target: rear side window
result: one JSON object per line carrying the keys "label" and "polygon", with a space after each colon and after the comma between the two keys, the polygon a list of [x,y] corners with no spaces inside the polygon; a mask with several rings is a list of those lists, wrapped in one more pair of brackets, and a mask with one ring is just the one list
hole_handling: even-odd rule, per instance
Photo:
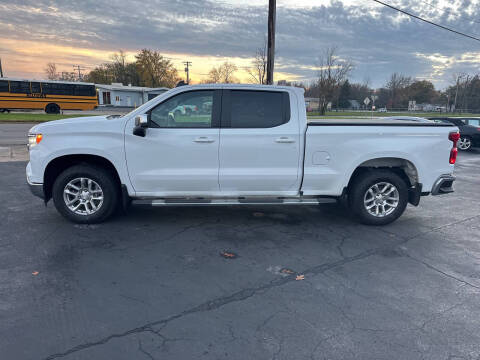
{"label": "rear side window", "polygon": [[270,128],[282,125],[288,122],[290,118],[290,110],[288,93],[284,92],[262,91],[256,91],[232,90],[230,93],[230,128]]}
{"label": "rear side window", "polygon": [[0,80],[0,92],[9,92],[9,88],[8,81],[2,80]]}
{"label": "rear side window", "polygon": [[475,126],[476,127],[480,127],[480,119],[468,119],[467,121],[469,125]]}
{"label": "rear side window", "polygon": [[95,96],[96,94],[95,86],[91,85],[74,85],[74,90],[75,88],[74,95],[79,96]]}

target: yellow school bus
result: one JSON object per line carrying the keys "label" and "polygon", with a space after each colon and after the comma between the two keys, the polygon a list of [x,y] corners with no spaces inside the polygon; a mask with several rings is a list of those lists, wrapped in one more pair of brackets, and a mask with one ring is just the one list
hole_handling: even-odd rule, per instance
{"label": "yellow school bus", "polygon": [[0,78],[0,112],[16,109],[39,109],[43,110],[47,113],[58,113],[62,110],[92,110],[98,106],[97,92],[93,83],[34,80],[25,80],[9,78]]}

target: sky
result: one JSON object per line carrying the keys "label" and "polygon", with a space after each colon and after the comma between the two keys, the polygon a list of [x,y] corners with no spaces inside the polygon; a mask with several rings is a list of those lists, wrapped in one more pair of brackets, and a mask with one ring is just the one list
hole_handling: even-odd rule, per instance
{"label": "sky", "polygon": [[[228,0],[222,1],[200,0],[60,0],[0,0],[0,56],[6,76],[39,79],[45,78],[44,69],[48,62],[55,62],[60,71],[73,71],[73,65],[82,65],[88,71],[110,59],[111,55],[119,50],[125,51],[130,60],[134,60],[134,54],[144,47],[156,50],[171,60],[178,70],[180,76],[184,77],[183,61],[192,61],[191,76],[194,83],[206,78],[209,70],[227,60],[236,64],[239,70],[235,76],[244,83],[249,79],[245,69],[249,67],[256,48],[261,47],[266,36],[268,0]],[[319,56],[329,47],[336,46],[339,58],[352,60],[354,67],[350,80],[376,87],[383,86],[393,72],[431,81],[440,89],[450,85],[455,73],[480,73],[480,42],[465,38],[400,14],[371,0],[277,0],[277,20],[275,80],[310,81],[315,78]],[[480,0],[385,0],[383,1],[459,31],[480,37]]]}

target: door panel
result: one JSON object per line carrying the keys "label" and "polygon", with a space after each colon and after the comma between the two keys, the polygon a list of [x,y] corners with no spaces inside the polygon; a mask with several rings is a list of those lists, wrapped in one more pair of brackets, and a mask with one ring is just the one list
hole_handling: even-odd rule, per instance
{"label": "door panel", "polygon": [[[219,175],[220,189],[223,194],[254,195],[292,195],[298,193],[299,181],[300,137],[296,111],[289,112],[288,119],[281,119],[285,114],[282,100],[272,97],[265,98],[261,92],[254,91],[247,95],[245,91],[232,91],[227,94],[224,90],[223,101],[222,127],[220,133],[220,168]],[[289,101],[288,92],[283,101]],[[277,109],[270,109],[274,105]]]}
{"label": "door panel", "polygon": [[206,91],[197,90],[182,93],[166,100],[149,112],[149,126],[145,137],[133,136],[134,118],[127,123],[125,140],[127,164],[130,178],[137,195],[146,196],[196,196],[217,194],[219,190],[218,178],[219,156],[219,117],[221,91]]}

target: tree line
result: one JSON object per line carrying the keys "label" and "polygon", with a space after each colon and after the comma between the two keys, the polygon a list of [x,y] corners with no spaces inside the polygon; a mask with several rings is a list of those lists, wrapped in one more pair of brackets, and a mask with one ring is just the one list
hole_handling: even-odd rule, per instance
{"label": "tree line", "polygon": [[[172,62],[157,51],[149,49],[143,49],[135,55],[135,61],[129,62],[125,53],[121,50],[110,57],[110,61],[104,63],[96,67],[87,74],[80,78],[75,72],[58,72],[55,63],[48,63],[44,70],[48,79],[52,80],[75,81],[82,81],[102,84],[121,83],[125,85],[152,87],[175,87],[181,79],[175,67]],[[238,66],[228,61],[227,61],[216,67],[212,67],[202,82],[203,83],[238,83],[239,81],[235,74],[238,70]],[[257,49],[254,57],[250,66],[245,69],[250,76],[250,80],[256,83],[262,84],[266,84],[266,41],[264,46]]]}
{"label": "tree line", "polygon": [[317,78],[309,84],[303,84],[307,97],[318,98],[319,102],[319,110],[323,115],[329,105],[334,109],[347,109],[352,108],[352,100],[356,101],[361,107],[366,108],[363,104],[364,98],[376,96],[375,104],[376,108],[386,108],[392,110],[405,110],[409,108],[409,103],[414,100],[416,104],[426,104],[438,106],[444,111],[480,111],[480,75],[471,75],[463,73],[453,75],[450,85],[444,91],[436,90],[434,85],[431,81],[415,79],[400,73],[393,73],[382,87],[375,89],[369,86],[369,80],[362,83],[351,83],[349,78],[354,67],[353,61],[347,59],[343,59],[338,55],[337,47],[332,47],[325,50],[319,58],[317,66]]}
{"label": "tree line", "polygon": [[[316,66],[316,78],[308,83],[295,83],[291,85],[305,88],[305,96],[318,99],[320,112],[325,113],[327,108],[338,109],[352,109],[352,99],[362,106],[366,97],[376,96],[375,104],[377,108],[398,109],[408,109],[410,100],[419,104],[430,104],[440,106],[448,111],[469,110],[480,111],[480,76],[461,73],[453,76],[450,85],[444,91],[436,90],[433,83],[427,80],[420,80],[398,73],[393,73],[382,87],[375,89],[370,86],[368,79],[362,83],[351,82],[350,77],[355,65],[351,60],[340,57],[336,47],[329,47],[319,57]],[[121,83],[125,85],[152,87],[175,87],[181,79],[173,63],[157,51],[149,49],[143,49],[135,55],[135,61],[129,62],[125,53],[121,51],[112,55],[109,61],[96,67],[80,79],[75,72],[57,72],[55,63],[49,63],[45,69],[46,76],[51,80],[83,81],[101,84]],[[267,61],[266,40],[263,45],[257,48],[249,66],[243,69],[249,77],[247,81],[259,84],[266,84],[266,67]],[[226,61],[218,66],[211,68],[201,83],[239,83],[236,73],[240,70],[235,64]]]}

